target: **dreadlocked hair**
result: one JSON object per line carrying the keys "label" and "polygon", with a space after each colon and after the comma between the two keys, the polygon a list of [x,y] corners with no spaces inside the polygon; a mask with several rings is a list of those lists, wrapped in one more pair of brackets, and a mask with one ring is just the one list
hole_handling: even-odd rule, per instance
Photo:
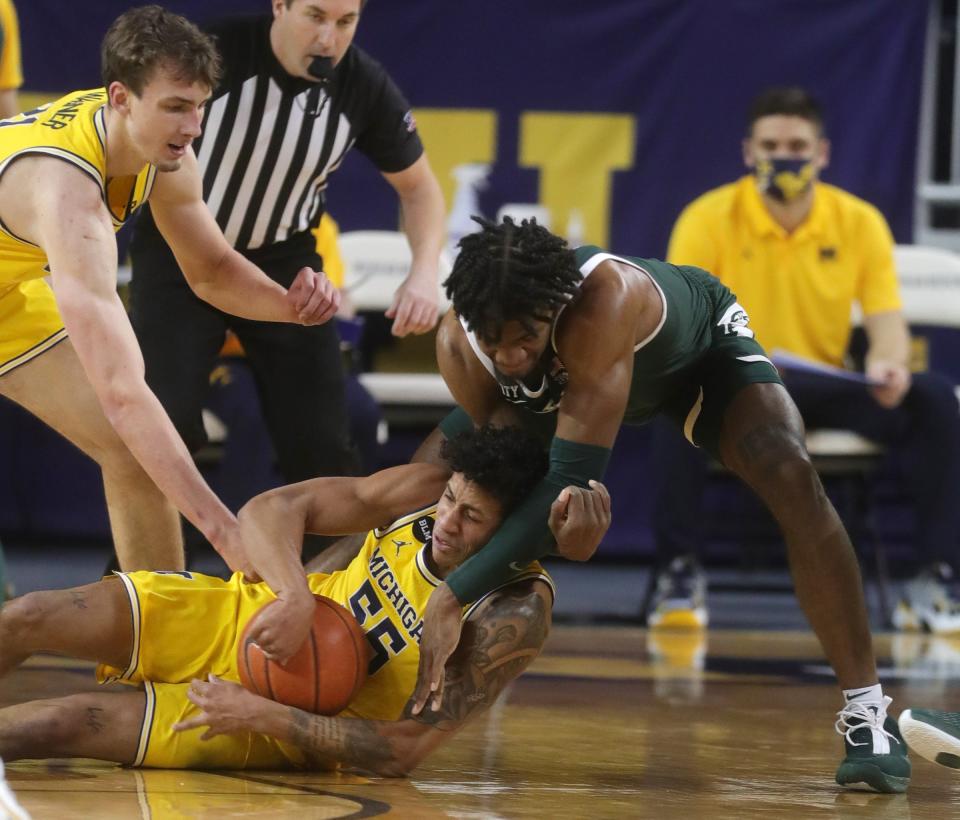
{"label": "dreadlocked hair", "polygon": [[547,472],[548,458],[539,439],[532,433],[518,427],[498,427],[486,425],[481,428],[465,431],[443,442],[440,455],[453,472],[459,473],[491,495],[500,503],[504,516],[510,513],[515,506],[526,497]]}
{"label": "dreadlocked hair", "polygon": [[457,315],[464,319],[469,329],[485,339],[498,339],[504,323],[517,319],[528,327],[531,320],[551,322],[558,308],[573,298],[583,277],[576,264],[574,254],[564,239],[551,233],[534,219],[523,219],[519,226],[507,215],[499,225],[475,215],[471,217],[483,230],[464,236],[459,243],[460,250],[444,287]]}

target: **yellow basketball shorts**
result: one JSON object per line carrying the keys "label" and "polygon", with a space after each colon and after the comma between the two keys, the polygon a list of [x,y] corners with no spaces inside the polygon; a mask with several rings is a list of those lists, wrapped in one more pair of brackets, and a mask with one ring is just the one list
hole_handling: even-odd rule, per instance
{"label": "yellow basketball shorts", "polygon": [[[241,573],[235,573],[227,580],[190,572],[139,572],[117,573],[130,601],[133,627],[133,649],[127,668],[121,669],[102,664],[97,669],[97,678],[100,683],[120,682],[188,683],[195,678],[206,678],[210,672],[225,680],[239,681],[236,659],[240,640],[247,623],[261,607],[276,598],[266,583],[247,583]],[[313,593],[324,594],[328,575],[312,574],[307,577]]]}
{"label": "yellow basketball shorts", "polygon": [[[305,758],[301,750],[268,737],[249,733],[217,737],[208,741],[199,740],[205,728],[176,733],[172,726],[199,711],[186,696],[192,679],[214,674],[225,680],[239,682],[236,660],[240,639],[247,623],[262,606],[276,598],[265,583],[246,583],[239,572],[227,580],[189,572],[156,572],[117,573],[130,601],[133,630],[133,649],[127,668],[121,669],[104,664],[99,665],[96,672],[99,683],[119,682],[143,685],[148,700],[135,765],[156,768],[256,768],[272,769],[301,767]],[[307,577],[313,593],[322,594],[327,590],[329,575],[312,574]]]}
{"label": "yellow basketball shorts", "polygon": [[52,291],[47,282],[40,278],[29,280],[9,286],[0,295],[0,377],[46,351],[67,337],[67,333]]}
{"label": "yellow basketball shorts", "polygon": [[200,739],[207,727],[203,727],[178,732],[173,729],[175,724],[198,714],[199,710],[187,697],[190,684],[165,684],[146,681],[144,685],[146,696],[146,710],[136,758],[132,765],[136,767],[175,769],[282,769],[304,768],[306,755],[298,748],[264,735],[249,732],[227,735],[220,735],[205,741]]}

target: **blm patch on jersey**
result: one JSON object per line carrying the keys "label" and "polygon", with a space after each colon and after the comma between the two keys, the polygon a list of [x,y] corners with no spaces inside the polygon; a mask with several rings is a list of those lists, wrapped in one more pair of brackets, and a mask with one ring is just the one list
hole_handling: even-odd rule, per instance
{"label": "blm patch on jersey", "polygon": [[412,526],[411,530],[414,538],[423,545],[431,539],[435,520],[433,516],[424,516],[416,521]]}

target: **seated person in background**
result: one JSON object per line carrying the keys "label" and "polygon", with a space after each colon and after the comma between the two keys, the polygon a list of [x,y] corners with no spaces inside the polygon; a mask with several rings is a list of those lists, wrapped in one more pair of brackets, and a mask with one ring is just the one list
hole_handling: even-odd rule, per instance
{"label": "seated person in background", "polygon": [[12,0],[0,0],[0,119],[9,118],[20,112],[18,90],[23,83],[21,51],[17,13]]}
{"label": "seated person in background", "polygon": [[[72,590],[32,593],[9,603],[0,613],[0,675],[35,653],[46,650],[99,662],[98,679],[136,684],[135,692],[83,694],[0,709],[0,758],[90,757],[138,766],[174,768],[267,768],[326,767],[333,761],[389,776],[403,775],[494,700],[540,652],[550,627],[553,583],[537,564],[528,565],[507,584],[465,607],[463,637],[447,668],[447,684],[441,709],[412,716],[408,702],[416,680],[423,608],[443,578],[484,545],[505,518],[547,471],[547,460],[538,441],[519,429],[489,427],[464,433],[443,446],[447,466],[421,463],[392,468],[365,478],[320,478],[274,490],[253,500],[239,515],[250,562],[268,583],[247,583],[238,572],[228,582],[192,573],[131,572]],[[290,656],[306,636],[291,613],[314,607],[313,593],[325,595],[353,610],[373,647],[369,678],[348,708],[336,718],[313,715],[251,694],[235,683],[237,647],[248,619],[275,595],[279,599],[253,639],[280,660]],[[592,491],[568,487],[555,502],[549,523],[561,549],[572,540],[599,540],[610,523],[609,498],[601,485]],[[373,527],[362,549],[345,571],[305,576],[299,561],[300,542],[305,531],[333,534]]]}
{"label": "seated person in background", "polygon": [[[673,229],[668,255],[671,262],[706,267],[738,295],[761,344],[770,352],[781,350],[827,365],[842,366],[852,330],[851,308],[859,303],[868,342],[865,373],[879,384],[871,388],[843,381],[783,372],[784,380],[808,428],[845,428],[902,452],[916,509],[916,549],[923,571],[907,584],[895,617],[898,627],[925,627],[937,632],[960,630],[960,612],[944,584],[959,561],[960,509],[955,497],[960,483],[960,415],[952,384],[934,373],[909,373],[909,333],[901,308],[893,256],[893,239],[883,216],[869,204],[840,189],[818,180],[830,157],[819,104],[800,88],[774,88],[763,93],[753,102],[743,146],[744,160],[752,174],[702,195],[684,210]],[[648,600],[648,623],[652,626],[706,626],[705,583],[695,557],[702,541],[700,508],[708,461],[706,452],[690,448],[678,433],[662,424],[655,434],[653,473],[662,477],[653,509],[661,572]]]}

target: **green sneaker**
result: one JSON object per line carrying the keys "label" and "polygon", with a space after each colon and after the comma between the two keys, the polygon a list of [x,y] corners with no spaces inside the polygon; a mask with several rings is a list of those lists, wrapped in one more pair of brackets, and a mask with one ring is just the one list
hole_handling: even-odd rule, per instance
{"label": "green sneaker", "polygon": [[889,697],[884,697],[882,703],[851,700],[839,713],[836,728],[837,732],[843,735],[847,754],[836,773],[836,783],[845,787],[885,793],[901,793],[906,791],[910,778],[911,766],[907,753],[907,749],[895,720],[887,715],[887,707],[893,700]]}
{"label": "green sneaker", "polygon": [[902,712],[899,721],[899,727],[906,742],[913,751],[932,762],[955,769],[960,769],[960,713],[925,709],[907,709]]}

